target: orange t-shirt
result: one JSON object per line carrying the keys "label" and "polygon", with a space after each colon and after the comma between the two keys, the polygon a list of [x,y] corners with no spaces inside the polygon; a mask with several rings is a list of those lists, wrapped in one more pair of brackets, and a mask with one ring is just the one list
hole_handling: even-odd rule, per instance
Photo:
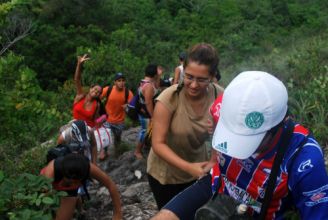
{"label": "orange t-shirt", "polygon": [[[116,124],[123,123],[125,118],[125,112],[123,107],[126,103],[125,102],[125,88],[121,91],[117,90],[115,85],[114,85],[110,94],[107,102],[105,108],[108,115],[107,120],[110,123]],[[108,86],[104,88],[101,97],[106,99],[106,95],[109,87]],[[129,90],[128,103],[133,97],[133,93]]]}

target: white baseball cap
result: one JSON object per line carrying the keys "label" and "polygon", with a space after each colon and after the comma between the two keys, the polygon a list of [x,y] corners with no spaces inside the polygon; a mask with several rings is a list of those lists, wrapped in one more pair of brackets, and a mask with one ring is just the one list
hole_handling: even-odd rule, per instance
{"label": "white baseball cap", "polygon": [[286,115],[288,98],[287,90],[283,83],[275,77],[265,72],[257,71],[247,71],[241,73],[234,78],[224,91],[220,112],[220,117],[213,136],[212,145],[215,150],[238,159],[245,159],[251,156],[259,146],[267,131],[281,122]]}

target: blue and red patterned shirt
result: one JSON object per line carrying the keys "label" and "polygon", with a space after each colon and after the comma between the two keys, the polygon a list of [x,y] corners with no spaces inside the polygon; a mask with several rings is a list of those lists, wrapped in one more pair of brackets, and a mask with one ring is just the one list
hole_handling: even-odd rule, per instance
{"label": "blue and red patterned shirt", "polygon": [[[284,219],[286,212],[294,207],[298,210],[302,219],[328,219],[328,178],[324,161],[323,153],[319,145],[307,129],[298,124],[294,124],[294,128],[293,135],[285,154],[278,175],[277,182],[267,214],[266,219]],[[224,154],[219,154],[218,159],[218,166],[214,166],[212,170],[212,184],[213,190],[217,189],[216,185],[221,175],[221,186],[218,193],[224,193],[229,195],[240,202],[248,206],[248,212],[255,218],[259,215],[266,188],[273,163],[278,148],[281,143],[281,134],[285,131],[285,127],[279,130],[275,138],[267,147],[267,151],[259,154],[254,154],[249,158],[242,160],[233,158]],[[212,114],[219,110],[220,101],[214,103],[211,109]],[[296,152],[300,145],[304,146],[297,154]],[[305,137],[307,139],[303,145]]]}

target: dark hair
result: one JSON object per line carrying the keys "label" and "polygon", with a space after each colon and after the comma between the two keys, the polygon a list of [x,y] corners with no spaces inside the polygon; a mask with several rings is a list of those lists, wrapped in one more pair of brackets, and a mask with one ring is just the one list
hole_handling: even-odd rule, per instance
{"label": "dark hair", "polygon": [[212,45],[205,43],[201,43],[195,45],[188,50],[188,53],[186,59],[184,63],[184,68],[191,62],[196,62],[199,64],[208,66],[210,75],[214,77],[217,72],[219,61],[219,59],[218,54],[216,50]]}
{"label": "dark hair", "polygon": [[179,60],[181,61],[185,61],[186,57],[186,53],[184,52],[180,52],[179,55]]}
{"label": "dark hair", "polygon": [[217,69],[215,76],[216,80],[219,82],[221,78],[221,74],[219,69]]}
{"label": "dark hair", "polygon": [[100,96],[102,94],[103,88],[100,84],[91,84],[90,88],[92,88],[96,86],[99,86],[101,88],[100,92]]}
{"label": "dark hair", "polygon": [[151,77],[152,78],[156,76],[157,74],[157,65],[155,64],[149,64],[145,69],[145,76]]}
{"label": "dark hair", "polygon": [[90,165],[89,160],[83,155],[75,153],[73,153],[65,155],[61,163],[61,168],[63,176],[69,179],[85,180],[89,177]]}

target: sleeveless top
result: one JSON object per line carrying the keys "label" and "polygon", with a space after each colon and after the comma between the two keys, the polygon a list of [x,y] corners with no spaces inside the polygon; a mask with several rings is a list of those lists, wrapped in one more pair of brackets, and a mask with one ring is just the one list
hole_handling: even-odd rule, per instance
{"label": "sleeveless top", "polygon": [[87,125],[91,127],[94,127],[95,125],[94,116],[96,112],[97,106],[97,102],[95,99],[92,103],[92,107],[91,110],[85,110],[84,108],[85,98],[82,98],[81,100],[73,104],[73,111],[72,109],[73,114],[73,118],[78,120],[82,120],[86,121]]}
{"label": "sleeveless top", "polygon": [[[215,90],[213,86],[209,86],[208,95],[204,104],[204,113],[200,116],[195,114],[184,94],[184,88],[179,92],[177,92],[177,84],[164,90],[156,100],[162,103],[172,114],[172,116],[168,131],[166,142],[169,147],[180,157],[185,160],[191,162],[202,162],[208,160],[208,150],[206,146],[206,141],[210,138],[207,130],[208,124],[207,120],[210,118],[209,109],[215,98]],[[162,184],[178,184],[187,183],[196,179],[192,176],[176,167],[171,165],[154,153],[151,148],[148,158],[147,165],[147,172]],[[215,85],[218,96],[221,90],[221,89]]]}
{"label": "sleeveless top", "polygon": [[142,110],[146,113],[141,115],[146,118],[150,118],[150,116],[147,110],[145,103],[145,98],[142,92],[142,90],[146,84],[150,83],[152,86],[154,90],[153,103],[154,104],[155,104],[155,100],[158,95],[160,94],[160,90],[156,88],[152,82],[147,80],[141,80],[139,84],[139,87],[137,92],[139,96],[139,101],[142,107]]}

